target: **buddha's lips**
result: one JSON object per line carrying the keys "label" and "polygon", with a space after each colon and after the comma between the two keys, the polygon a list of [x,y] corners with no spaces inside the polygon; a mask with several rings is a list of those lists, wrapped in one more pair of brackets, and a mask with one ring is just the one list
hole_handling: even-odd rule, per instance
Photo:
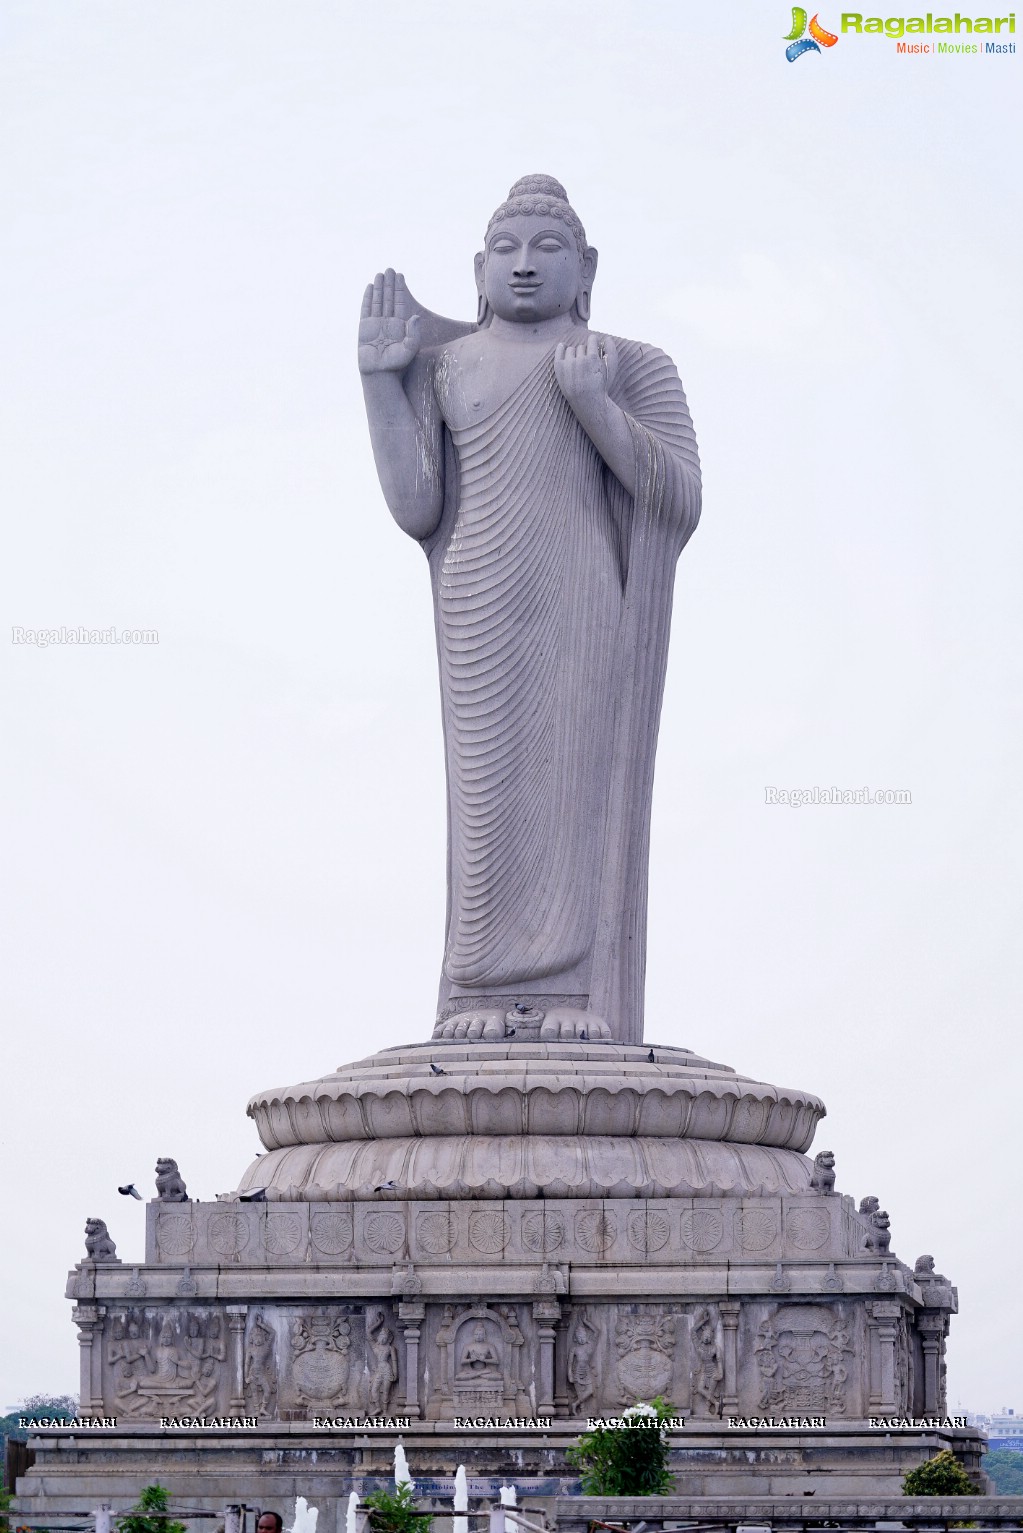
{"label": "buddha's lips", "polygon": [[542,283],[524,283],[520,284],[509,284],[513,292],[520,295],[528,295],[537,291],[542,285]]}

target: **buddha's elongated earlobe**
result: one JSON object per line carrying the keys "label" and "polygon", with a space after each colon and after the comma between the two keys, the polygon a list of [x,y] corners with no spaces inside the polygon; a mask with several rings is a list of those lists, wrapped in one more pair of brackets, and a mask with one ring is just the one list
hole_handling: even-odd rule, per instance
{"label": "buddha's elongated earlobe", "polygon": [[590,316],[592,284],[595,278],[598,256],[597,250],[593,247],[587,247],[583,255],[581,266],[580,288],[575,305],[578,316],[583,322],[587,322]]}

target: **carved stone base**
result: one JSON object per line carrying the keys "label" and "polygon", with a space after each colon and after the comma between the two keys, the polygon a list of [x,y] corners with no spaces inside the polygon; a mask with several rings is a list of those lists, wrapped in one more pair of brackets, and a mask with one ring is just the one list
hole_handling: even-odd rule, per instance
{"label": "carved stone base", "polygon": [[[388,1472],[396,1436],[421,1455],[415,1474],[511,1475],[526,1493],[575,1489],[563,1452],[589,1419],[662,1394],[687,1420],[674,1457],[692,1492],[795,1494],[812,1472],[865,1495],[897,1490],[903,1472],[926,1455],[925,1444],[857,1426],[870,1416],[945,1417],[944,1344],[957,1293],[925,1257],[913,1271],[889,1252],[889,1222],[873,1198],[860,1207],[836,1191],[833,1156],[804,1156],[824,1106],[815,1096],[752,1081],[684,1050],[602,1043],[487,1042],[479,1039],[388,1050],[316,1082],[262,1094],[249,1105],[268,1151],[245,1174],[243,1189],[210,1203],[157,1201],[149,1205],[144,1265],[83,1261],[68,1280],[80,1334],[83,1405],[139,1435],[186,1418],[250,1417],[241,1434],[201,1439],[204,1464],[233,1464],[225,1499],[263,1504],[283,1492],[269,1466],[298,1465],[288,1493],[317,1494],[309,1465],[331,1466],[322,1494],[339,1507],[357,1475]],[[146,1472],[175,1485],[174,1435],[148,1453]],[[508,1434],[455,1424],[479,1418],[544,1421],[534,1432]],[[751,1433],[733,1422],[754,1417],[793,1419],[792,1430]],[[386,1417],[387,1445],[351,1422]],[[81,1461],[106,1462],[90,1436]],[[181,1495],[200,1495],[182,1468]]]}
{"label": "carved stone base", "polygon": [[313,1415],[400,1414],[435,1423],[479,1415],[588,1417],[662,1394],[695,1420],[757,1415],[825,1416],[830,1423],[886,1414],[931,1415],[944,1412],[943,1342],[957,1299],[953,1287],[871,1248],[876,1227],[842,1195],[806,1191],[773,1197],[445,1202],[148,1205],[147,1263],[137,1269],[83,1262],[68,1282],[82,1332],[82,1395],[98,1411],[130,1422],[240,1410],[266,1421],[308,1421]]}
{"label": "carved stone base", "polygon": [[[422,1503],[450,1516],[455,1466],[465,1465],[474,1508],[497,1496],[501,1484],[515,1484],[521,1505],[544,1508],[569,1533],[585,1533],[590,1519],[634,1523],[652,1512],[686,1523],[780,1522],[795,1528],[809,1510],[803,1498],[813,1492],[812,1516],[841,1525],[849,1515],[898,1520],[916,1504],[898,1500],[904,1474],[942,1449],[950,1447],[982,1488],[980,1457],[985,1441],[974,1429],[882,1433],[851,1422],[820,1432],[743,1432],[714,1423],[693,1424],[674,1436],[671,1463],[676,1479],[676,1494],[662,1503],[607,1502],[578,1497],[578,1479],[563,1457],[578,1428],[559,1423],[548,1432],[454,1431],[416,1426],[400,1431]],[[36,1464],[19,1482],[14,1508],[19,1524],[45,1521],[106,1499],[121,1507],[131,1499],[124,1488],[155,1481],[169,1489],[174,1504],[221,1514],[226,1503],[289,1510],[297,1493],[306,1496],[327,1528],[343,1527],[348,1493],[392,1488],[394,1432],[331,1434],[297,1423],[244,1432],[161,1432],[155,1428],[38,1436],[32,1440]],[[992,1507],[981,1504],[964,1514],[987,1523]],[[1023,1499],[1003,1498],[1018,1520],[1023,1514]]]}

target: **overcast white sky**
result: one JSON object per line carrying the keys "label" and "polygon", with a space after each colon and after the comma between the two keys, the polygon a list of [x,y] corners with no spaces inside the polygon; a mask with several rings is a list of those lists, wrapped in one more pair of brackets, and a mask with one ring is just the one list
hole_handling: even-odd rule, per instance
{"label": "overcast white sky", "polygon": [[[681,562],[653,823],[647,1036],[822,1095],[830,1108],[816,1145],[836,1151],[840,1189],[882,1198],[901,1259],[930,1251],[961,1292],[950,1347],[950,1400],[977,1409],[1023,1404],[1019,1199],[1020,535],[1018,405],[1020,59],[898,57],[894,42],[865,37],[786,63],[790,8],[779,0],[551,0],[524,12],[467,0],[173,0],[7,0],[0,15],[0,341],[4,770],[4,1233],[0,1409],[32,1392],[78,1389],[78,1347],[63,1289],[88,1214],[106,1218],[126,1260],[143,1255],[143,1206],[117,1197],[125,1178],[149,1188],[156,1155],[177,1156],[192,1194],[233,1187],[258,1144],[244,1104],[257,1088],[313,1077],[375,1048],[430,1036],[443,922],[443,777],[430,600],[424,556],[390,523],[374,475],[354,362],[354,327],[366,278],[393,263],[428,307],[463,318],[475,312],[472,260],[489,216],[516,176],[542,170],[563,179],[600,255],[592,324],[667,349],[687,385],[705,466],[705,518]],[[157,648],[31,647],[9,642],[11,626],[156,627]],[[908,806],[769,808],[764,788],[819,785],[911,789]]]}

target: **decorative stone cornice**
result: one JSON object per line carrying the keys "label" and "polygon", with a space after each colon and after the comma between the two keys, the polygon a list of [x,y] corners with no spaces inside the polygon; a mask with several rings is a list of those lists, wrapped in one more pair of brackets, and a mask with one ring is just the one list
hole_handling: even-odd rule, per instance
{"label": "decorative stone cornice", "polygon": [[258,1157],[243,1176],[239,1191],[264,1187],[269,1202],[371,1201],[381,1204],[449,1199],[664,1198],[761,1197],[808,1192],[813,1162],[795,1152],[760,1146],[683,1139],[521,1135],[501,1138],[461,1135],[292,1146]]}
{"label": "decorative stone cornice", "polygon": [[542,1138],[686,1139],[806,1151],[825,1108],[816,1095],[754,1081],[677,1049],[642,1050],[614,1044],[581,1046],[432,1044],[381,1053],[319,1080],[257,1093],[248,1106],[266,1148],[428,1138],[534,1136]]}

